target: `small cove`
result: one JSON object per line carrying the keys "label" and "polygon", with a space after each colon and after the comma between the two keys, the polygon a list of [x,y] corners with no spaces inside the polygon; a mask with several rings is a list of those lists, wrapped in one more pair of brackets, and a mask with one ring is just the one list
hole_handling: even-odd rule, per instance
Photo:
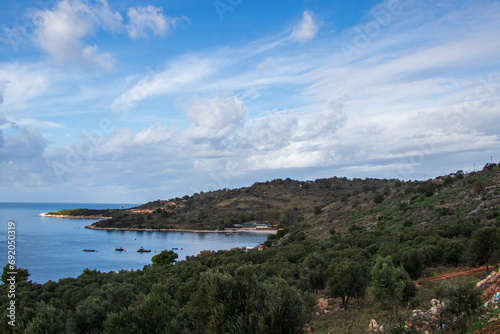
{"label": "small cove", "polygon": [[[51,280],[56,281],[62,278],[79,276],[85,268],[94,269],[104,272],[141,269],[146,265],[151,264],[151,257],[163,250],[177,248],[178,260],[182,260],[189,256],[197,255],[201,250],[220,250],[238,247],[254,247],[267,239],[267,235],[258,233],[200,233],[178,232],[107,231],[86,229],[85,227],[97,220],[62,218],[38,217],[39,213],[74,208],[91,208],[95,209],[120,208],[121,204],[49,203],[0,203],[0,220],[2,228],[0,232],[0,244],[5,253],[3,267],[7,261],[7,225],[10,220],[16,223],[16,266],[23,268],[27,268],[31,275],[29,279],[40,284]],[[151,249],[151,253],[138,253],[137,251],[141,246],[147,249]],[[126,251],[119,252],[114,249],[121,246]],[[84,252],[83,249],[95,249],[95,252]],[[132,207],[136,205],[125,205],[125,208]]]}

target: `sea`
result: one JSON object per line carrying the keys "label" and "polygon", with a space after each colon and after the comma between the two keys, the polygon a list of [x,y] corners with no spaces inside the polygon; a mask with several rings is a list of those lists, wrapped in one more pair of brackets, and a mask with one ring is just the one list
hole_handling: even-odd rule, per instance
{"label": "sea", "polygon": [[[38,214],[65,209],[83,208],[96,209],[123,209],[137,206],[133,204],[48,203],[0,203],[0,265],[2,269],[8,261],[9,249],[14,248],[7,240],[15,240],[15,249],[14,260],[17,267],[27,269],[30,274],[28,280],[42,284],[50,280],[57,282],[59,279],[79,276],[86,268],[103,272],[143,269],[145,265],[151,264],[151,258],[163,250],[173,250],[179,255],[178,262],[189,256],[197,255],[204,250],[225,250],[237,247],[256,247],[267,238],[267,234],[255,233],[215,233],[108,231],[88,229],[84,228],[98,220],[62,218],[39,217]],[[150,253],[140,253],[136,251],[141,247],[152,250]],[[85,252],[84,249],[95,249],[95,252]],[[124,251],[115,251],[119,247],[123,247]]]}

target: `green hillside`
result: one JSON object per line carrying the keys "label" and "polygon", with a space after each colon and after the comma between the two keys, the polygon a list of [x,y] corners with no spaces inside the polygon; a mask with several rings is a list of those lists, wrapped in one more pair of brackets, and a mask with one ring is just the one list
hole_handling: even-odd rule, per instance
{"label": "green hillside", "polygon": [[298,181],[287,179],[279,179],[262,183],[256,183],[249,187],[234,189],[227,189],[148,203],[132,209],[113,212],[113,218],[95,223],[97,227],[135,228],[216,229],[234,226],[232,224],[255,220],[283,226],[300,226],[307,227],[306,234],[316,238],[324,238],[333,230],[343,233],[356,228],[367,230],[396,230],[404,227],[415,226],[425,229],[435,225],[444,226],[449,223],[463,222],[467,224],[492,222],[497,221],[500,211],[498,204],[499,168],[496,164],[488,164],[479,172],[465,174],[461,171],[426,181],[402,181],[398,180],[329,178],[312,181]]}

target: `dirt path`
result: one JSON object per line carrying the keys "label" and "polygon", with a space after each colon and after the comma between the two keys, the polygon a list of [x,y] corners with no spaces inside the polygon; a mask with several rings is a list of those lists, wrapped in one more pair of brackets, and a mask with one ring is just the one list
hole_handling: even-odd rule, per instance
{"label": "dirt path", "polygon": [[[423,278],[426,282],[430,282],[443,280],[451,278],[460,276],[464,276],[478,273],[483,272],[486,276],[486,268],[484,265],[483,267],[473,268],[469,268],[457,271],[445,273],[430,277],[424,278]],[[494,268],[496,267],[494,265],[490,265],[490,270]]]}

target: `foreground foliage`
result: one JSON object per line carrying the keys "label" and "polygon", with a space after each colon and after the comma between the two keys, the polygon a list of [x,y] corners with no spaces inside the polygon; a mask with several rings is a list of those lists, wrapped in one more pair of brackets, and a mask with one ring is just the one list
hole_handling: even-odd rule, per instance
{"label": "foreground foliage", "polygon": [[[438,236],[438,230],[423,231],[408,227],[407,238],[401,238],[390,232],[373,232],[355,231],[344,236],[334,235],[325,240],[302,239],[302,228],[292,229],[286,239],[278,246],[267,248],[262,251],[237,249],[215,252],[206,251],[171,265],[171,254],[167,251],[168,259],[136,271],[125,271],[105,273],[87,269],[77,278],[61,279],[58,283],[50,281],[42,285],[23,280],[16,283],[16,295],[18,324],[14,329],[2,321],[0,333],[32,333],[59,332],[62,327],[66,333],[291,333],[299,333],[311,323],[317,290],[331,295],[342,299],[344,309],[352,306],[351,300],[357,300],[358,306],[368,287],[372,298],[388,311],[386,320],[397,322],[397,316],[415,294],[415,287],[401,264],[400,250],[424,244],[435,251],[428,265],[446,264],[443,245],[447,239]],[[4,318],[7,305],[7,284],[0,287],[0,305]],[[462,296],[459,286],[456,291],[449,288],[443,290],[442,297]],[[458,301],[458,305],[472,305],[472,299]],[[451,316],[468,310],[460,309],[449,314]]]}

